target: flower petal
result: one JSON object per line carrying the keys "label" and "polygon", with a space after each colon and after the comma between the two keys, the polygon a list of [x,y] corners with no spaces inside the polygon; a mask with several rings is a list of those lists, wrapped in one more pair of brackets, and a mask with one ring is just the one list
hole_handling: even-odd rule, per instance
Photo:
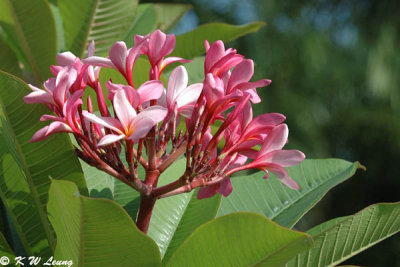
{"label": "flower petal", "polygon": [[152,81],[148,81],[144,83],[138,88],[137,93],[139,94],[140,98],[139,104],[141,104],[148,101],[160,98],[164,90],[164,86],[162,82],[153,80]]}
{"label": "flower petal", "polygon": [[121,134],[123,133],[122,130],[122,126],[119,120],[116,119],[111,117],[99,117],[93,114],[86,111],[83,111],[82,113],[85,118],[89,121],[93,123],[98,124],[102,126],[113,130]]}
{"label": "flower petal", "polygon": [[231,92],[235,87],[237,85],[242,83],[247,82],[250,80],[254,73],[254,64],[252,60],[248,59],[247,59],[238,64],[233,70],[232,72],[229,80],[227,92]]}
{"label": "flower petal", "polygon": [[218,192],[220,185],[219,183],[211,185],[205,187],[201,187],[198,191],[197,195],[197,199],[201,199],[208,198],[213,196]]}
{"label": "flower petal", "polygon": [[57,63],[60,66],[64,67],[69,65],[74,64],[76,57],[76,56],[71,53],[72,52],[66,51],[68,52],[58,53],[56,57]]}
{"label": "flower petal", "polygon": [[163,56],[161,53],[164,47],[165,43],[167,37],[165,33],[164,33],[159,30],[155,30],[150,36],[149,41],[148,56],[151,63],[153,65],[157,64],[157,63]]}
{"label": "flower petal", "polygon": [[295,150],[277,150],[271,152],[267,154],[268,156],[268,161],[275,164],[279,165],[283,167],[288,167],[299,164],[300,163],[305,160],[305,155],[301,151]]}
{"label": "flower petal", "polygon": [[97,66],[109,68],[116,68],[116,67],[112,62],[110,59],[102,57],[94,56],[83,59],[83,62],[93,66]]}
{"label": "flower petal", "polygon": [[225,49],[224,44],[221,40],[217,40],[219,41],[214,42],[209,48],[206,54],[204,66],[204,73],[207,74],[216,62],[222,58],[225,54]]}
{"label": "flower petal", "polygon": [[178,95],[176,101],[178,109],[179,108],[185,105],[191,104],[195,104],[195,103],[198,99],[201,93],[203,88],[203,84],[201,83],[195,83],[186,88]]}
{"label": "flower petal", "polygon": [[264,143],[259,152],[259,157],[264,155],[272,151],[282,149],[285,144],[286,144],[288,136],[288,128],[286,124],[280,124],[272,129],[270,133],[268,134]]}
{"label": "flower petal", "polygon": [[126,64],[127,52],[127,48],[125,42],[121,41],[119,41],[114,44],[110,49],[109,53],[109,57],[111,61],[114,65],[121,73],[126,74]]}
{"label": "flower petal", "polygon": [[126,137],[124,136],[126,135],[119,135],[110,134],[103,136],[100,141],[99,140],[98,146],[105,146],[111,144],[120,140]]}
{"label": "flower petal", "polygon": [[167,100],[167,104],[169,108],[172,108],[176,100],[176,98],[179,93],[186,88],[188,81],[188,75],[186,70],[183,66],[179,66],[173,70],[169,78],[166,98]]}
{"label": "flower petal", "polygon": [[136,112],[128,100],[124,90],[118,90],[115,94],[113,99],[114,109],[117,116],[125,130],[126,133],[130,127],[133,120],[136,116]]}
{"label": "flower petal", "polygon": [[220,194],[226,197],[230,195],[232,191],[232,185],[230,179],[231,178],[226,178],[220,183],[219,192]]}
{"label": "flower petal", "polygon": [[299,190],[300,189],[296,182],[292,179],[284,168],[278,165],[272,164],[267,167],[267,170],[272,172],[281,182],[290,188],[295,190]]}

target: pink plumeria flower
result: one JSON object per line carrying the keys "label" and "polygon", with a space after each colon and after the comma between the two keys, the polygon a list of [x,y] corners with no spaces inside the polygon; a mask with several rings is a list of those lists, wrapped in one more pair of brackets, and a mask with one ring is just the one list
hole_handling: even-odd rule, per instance
{"label": "pink plumeria flower", "polygon": [[137,59],[142,53],[142,46],[146,44],[145,40],[138,43],[132,48],[128,50],[125,42],[121,41],[115,43],[110,49],[109,54],[109,58],[105,58],[96,56],[90,56],[86,59],[83,60],[84,62],[94,66],[104,67],[117,69],[125,78],[128,81],[129,85],[133,86],[132,73],[133,67]]}
{"label": "pink plumeria flower", "polygon": [[211,73],[215,76],[222,78],[228,71],[239,63],[244,59],[244,56],[237,54],[235,49],[230,48],[225,51],[224,43],[220,40],[216,41],[210,46],[207,40],[205,42],[206,54],[204,68],[204,73],[206,74]]}
{"label": "pink plumeria flower", "polygon": [[40,119],[42,121],[55,120],[51,124],[37,131],[32,137],[31,142],[36,142],[41,141],[45,139],[51,135],[55,133],[67,132],[68,133],[80,133],[80,121],[77,115],[77,109],[79,105],[82,105],[82,100],[83,90],[80,90],[73,93],[66,101],[63,107],[62,112],[63,113],[58,116],[44,114]]}
{"label": "pink plumeria flower", "polygon": [[24,97],[24,101],[28,104],[36,103],[40,103],[47,104],[51,109],[51,105],[57,109],[52,108],[53,111],[57,111],[61,112],[69,96],[69,90],[71,86],[75,83],[77,76],[77,72],[74,66],[70,65],[62,68],[58,73],[56,78],[51,78],[44,82],[44,90],[41,89],[29,84],[29,86],[33,92]]}
{"label": "pink plumeria flower", "polygon": [[159,102],[161,105],[168,108],[169,112],[175,116],[178,114],[183,116],[187,118],[191,117],[194,106],[200,95],[203,87],[203,83],[197,83],[187,86],[188,82],[188,75],[186,70],[184,66],[179,66],[173,70],[169,78],[167,91],[162,96]]}
{"label": "pink plumeria flower", "polygon": [[160,106],[152,106],[142,111],[138,114],[129,102],[124,90],[119,90],[114,94],[113,103],[115,112],[118,119],[111,117],[99,117],[89,112],[83,111],[83,116],[89,121],[110,129],[116,133],[106,135],[99,141],[98,146],[103,146],[108,145],[123,139],[132,140],[135,142],[145,137],[153,126],[164,119],[167,113],[166,109]]}
{"label": "pink plumeria flower", "polygon": [[288,133],[288,128],[286,124],[282,124],[273,128],[267,136],[256,158],[251,163],[228,171],[229,174],[242,170],[254,168],[262,170],[265,172],[264,178],[268,178],[268,171],[272,172],[279,180],[287,186],[298,191],[299,187],[295,181],[291,179],[288,173],[284,168],[296,165],[300,163],[305,159],[305,155],[301,151],[295,150],[282,150],[283,146],[287,143]]}
{"label": "pink plumeria flower", "polygon": [[187,60],[179,57],[172,57],[164,58],[168,55],[174,50],[176,41],[175,37],[172,33],[167,35],[159,30],[155,30],[152,34],[144,36],[136,35],[135,38],[135,44],[144,42],[142,41],[147,41],[147,46],[142,46],[142,52],[147,55],[151,65],[152,66],[151,73],[154,78],[158,80],[163,70],[169,65],[176,62],[185,63],[191,62],[191,60]]}
{"label": "pink plumeria flower", "polygon": [[268,86],[271,82],[271,80],[265,79],[260,80],[255,82],[249,82],[252,77],[254,73],[254,62],[249,59],[241,61],[238,65],[237,64],[230,75],[229,71],[225,79],[229,81],[226,84],[226,94],[230,94],[237,90],[245,91],[251,95],[250,99],[253,103],[257,103],[262,102],[256,91],[256,88]]}
{"label": "pink plumeria flower", "polygon": [[124,90],[128,100],[133,107],[136,108],[140,105],[144,104],[152,100],[156,100],[160,98],[164,91],[164,86],[161,81],[151,80],[153,81],[148,81],[144,83],[136,90],[132,87],[128,85],[119,84],[115,84],[110,81],[106,82],[106,86],[109,92],[107,98],[112,101],[116,92],[120,90]]}

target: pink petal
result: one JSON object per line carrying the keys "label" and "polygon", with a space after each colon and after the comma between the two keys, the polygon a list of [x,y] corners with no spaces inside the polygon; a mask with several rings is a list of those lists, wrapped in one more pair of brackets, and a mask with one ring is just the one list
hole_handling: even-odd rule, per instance
{"label": "pink petal", "polygon": [[132,128],[133,132],[129,137],[130,140],[134,140],[135,143],[139,140],[145,137],[151,129],[156,123],[154,122],[152,118],[143,116],[139,116],[143,113],[141,112],[135,119],[134,123]]}
{"label": "pink petal", "polygon": [[103,67],[110,68],[116,68],[116,67],[112,62],[110,59],[96,56],[92,56],[85,59],[83,59],[83,62],[88,64],[90,65]]}
{"label": "pink petal", "polygon": [[137,93],[139,94],[140,98],[139,104],[141,104],[148,101],[160,98],[164,90],[164,86],[162,82],[160,81],[147,81],[138,88]]}
{"label": "pink petal", "polygon": [[99,117],[93,114],[86,111],[83,111],[82,113],[85,118],[89,121],[93,123],[98,124],[102,126],[113,130],[121,134],[123,134],[122,130],[122,126],[119,120],[116,119],[111,117]]}
{"label": "pink petal", "polygon": [[286,124],[280,124],[272,129],[270,133],[267,136],[265,142],[261,148],[259,152],[260,156],[264,155],[272,151],[282,149],[285,144],[286,144],[288,136],[288,128]]}
{"label": "pink petal", "polygon": [[241,90],[245,90],[257,88],[268,86],[271,82],[271,80],[267,79],[263,79],[255,82],[248,82],[237,85],[237,89]]}
{"label": "pink petal", "polygon": [[117,116],[125,130],[126,133],[130,127],[131,123],[136,116],[136,112],[135,110],[129,102],[127,98],[124,90],[118,90],[115,94],[113,99],[114,109]]}
{"label": "pink petal", "polygon": [[178,108],[190,104],[195,104],[195,103],[198,99],[201,93],[203,88],[203,84],[201,83],[195,83],[197,84],[193,84],[183,90],[177,97],[176,101]]}
{"label": "pink petal", "polygon": [[232,185],[230,179],[231,178],[226,178],[220,183],[219,192],[220,194],[226,197],[230,195],[232,191]]}
{"label": "pink petal", "polygon": [[175,35],[171,34],[168,34],[164,43],[164,45],[161,52],[160,53],[162,57],[164,57],[168,55],[173,51],[175,47],[176,41]]}
{"label": "pink petal", "polygon": [[284,168],[278,165],[272,164],[267,167],[267,170],[271,171],[281,182],[290,188],[295,190],[299,190],[299,187],[296,182],[292,179]]}
{"label": "pink petal", "polygon": [[269,163],[270,162],[279,165],[283,167],[288,167],[299,164],[300,163],[305,160],[305,156],[301,151],[295,150],[276,150],[267,154]]}
{"label": "pink petal", "polygon": [[110,49],[109,53],[109,57],[111,61],[115,66],[121,73],[126,74],[126,64],[127,52],[127,48],[125,42],[121,41],[119,41],[114,44]]}
{"label": "pink petal", "polygon": [[261,99],[258,94],[256,90],[256,89],[252,88],[254,89],[249,89],[244,91],[248,94],[250,94],[251,98],[250,96],[250,101],[255,104],[260,103],[261,101]]}
{"label": "pink petal", "polygon": [[99,140],[98,146],[105,146],[111,144],[120,140],[126,137],[124,136],[126,135],[119,135],[110,134],[103,136],[100,141]]}
{"label": "pink petal", "polygon": [[54,133],[67,132],[73,132],[71,128],[65,123],[57,121],[53,122],[52,122],[49,126],[46,133],[46,136],[48,136]]}
{"label": "pink petal", "polygon": [[206,54],[204,68],[204,73],[207,74],[216,62],[222,58],[225,54],[225,50],[224,43],[220,40],[213,43],[208,50]]}
{"label": "pink petal", "polygon": [[176,98],[180,92],[186,88],[188,81],[188,77],[186,69],[182,66],[179,66],[173,70],[169,78],[167,92],[166,98],[167,100],[167,104],[169,108],[172,108],[176,100]]}
{"label": "pink petal", "polygon": [[152,119],[155,125],[161,121],[166,117],[167,113],[167,109],[158,105],[156,105],[147,108],[138,114],[137,118],[144,117],[148,117]]}
{"label": "pink petal", "polygon": [[64,67],[69,65],[74,64],[76,57],[76,56],[72,54],[72,53],[68,51],[69,52],[58,53],[56,57],[58,65]]}
{"label": "pink petal", "polygon": [[189,63],[193,61],[194,60],[189,60],[178,57],[169,57],[165,59],[164,59],[161,64],[159,72],[161,72],[169,65],[177,62],[182,63]]}
{"label": "pink petal", "polygon": [[68,68],[70,67],[65,67],[58,73],[56,83],[56,88],[54,89],[53,96],[55,102],[62,108],[66,100],[66,96],[68,91],[77,78],[77,72],[74,67]]}
{"label": "pink petal", "polygon": [[247,82],[250,80],[254,73],[254,64],[252,60],[247,59],[238,64],[233,70],[230,77],[228,85],[228,92],[232,92],[230,91],[237,85],[242,83]]}
{"label": "pink petal", "polygon": [[201,199],[208,198],[213,196],[218,192],[220,185],[219,183],[211,185],[205,187],[201,187],[198,191],[197,195],[197,199]]}
{"label": "pink petal", "polygon": [[153,65],[157,64],[158,60],[160,60],[163,56],[161,53],[165,43],[167,37],[165,33],[164,33],[159,30],[156,30],[150,35],[149,44],[148,56],[151,63]]}
{"label": "pink petal", "polygon": [[252,120],[250,122],[246,128],[243,134],[247,139],[251,136],[257,135],[261,133],[268,133],[267,130],[270,129],[275,126],[282,123],[286,118],[284,115],[277,113],[266,113],[268,114],[263,114],[258,116]]}
{"label": "pink petal", "polygon": [[46,134],[49,126],[45,126],[45,127],[38,130],[32,137],[30,141],[31,142],[38,142],[43,140],[47,138]]}
{"label": "pink petal", "polygon": [[26,104],[41,103],[46,104],[55,105],[52,95],[47,92],[43,90],[39,90],[37,91],[31,92],[31,93],[25,96],[24,97],[24,101]]}

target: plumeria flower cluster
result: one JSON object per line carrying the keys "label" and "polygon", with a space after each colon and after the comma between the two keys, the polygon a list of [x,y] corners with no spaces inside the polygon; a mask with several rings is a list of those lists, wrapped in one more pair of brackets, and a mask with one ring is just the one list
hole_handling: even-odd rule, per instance
{"label": "plumeria flower cluster", "polygon": [[[248,169],[258,169],[265,172],[265,179],[271,171],[282,183],[293,189],[299,188],[295,181],[290,178],[285,168],[302,162],[306,156],[299,150],[283,150],[288,138],[288,126],[284,124],[285,116],[277,113],[264,114],[253,118],[252,105],[261,102],[256,89],[270,84],[271,80],[250,81],[254,72],[254,62],[237,53],[235,49],[225,49],[223,41],[217,41],[211,44],[205,41],[204,82],[188,85],[188,74],[184,66],[179,66],[172,70],[166,86],[160,79],[166,68],[173,63],[187,63],[191,61],[177,57],[167,57],[175,49],[175,36],[157,30],[147,36],[134,36],[134,47],[127,49],[125,42],[116,42],[110,49],[108,58],[94,56],[94,41],[89,45],[87,58],[82,60],[68,52],[57,55],[57,66],[52,66],[51,71],[55,75],[43,84],[43,89],[30,85],[32,92],[24,98],[26,103],[42,103],[49,107],[51,115],[42,115],[41,121],[53,121],[33,135],[31,142],[40,141],[55,133],[64,132],[73,134],[79,146],[76,150],[78,156],[87,163],[112,175],[141,193],[142,201],[137,221],[145,221],[147,215],[143,210],[157,199],[182,193],[198,188],[198,198],[207,198],[219,193],[227,197],[232,191],[230,178],[234,173]],[[158,186],[159,175],[180,158],[186,158],[186,168],[182,176],[170,184]],[[138,87],[134,85],[132,74],[135,63],[140,56],[147,58],[150,64],[149,80]],[[110,80],[101,86],[99,79],[101,68],[115,69],[126,79],[126,84],[117,84]],[[94,112],[91,96],[84,97],[84,90],[94,90],[99,112]],[[146,169],[146,177],[137,177],[139,164]],[[84,101],[88,110],[82,109]]]}

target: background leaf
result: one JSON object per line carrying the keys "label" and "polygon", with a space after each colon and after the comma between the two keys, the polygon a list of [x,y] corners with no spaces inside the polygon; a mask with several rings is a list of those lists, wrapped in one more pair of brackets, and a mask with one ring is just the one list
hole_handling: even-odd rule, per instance
{"label": "background leaf", "polygon": [[51,255],[51,248],[54,248],[55,241],[45,211],[50,183],[49,176],[56,178],[74,181],[79,187],[82,194],[87,194],[86,184],[78,161],[67,135],[59,134],[38,143],[29,143],[30,138],[39,128],[45,126],[39,120],[42,113],[50,111],[43,105],[28,105],[23,102],[23,97],[31,91],[24,82],[3,72],[0,72],[0,164],[0,195],[24,246],[26,252],[30,255],[47,256]]}
{"label": "background leaf", "polygon": [[22,75],[21,70],[18,64],[18,60],[14,52],[4,41],[0,39],[0,69],[4,71],[19,77],[23,76]]}
{"label": "background leaf", "polygon": [[190,59],[195,57],[200,56],[205,53],[204,42],[206,40],[208,40],[210,44],[217,40],[221,40],[227,42],[233,40],[250,33],[255,32],[259,30],[261,26],[266,24],[263,22],[255,22],[247,24],[238,26],[222,23],[211,23],[202,25],[195,29],[187,33],[180,35],[176,37],[176,47],[174,51],[171,55],[185,58]]}
{"label": "background leaf", "polygon": [[155,3],[157,4],[153,4],[153,6],[157,14],[157,24],[156,28],[160,29],[161,31],[168,32],[172,29],[183,16],[186,12],[192,8],[192,6],[187,4],[179,4],[159,3]]}
{"label": "background leaf", "polygon": [[123,39],[128,28],[134,20],[135,12],[138,4],[138,0],[90,0],[86,1],[76,0],[70,0],[66,1],[58,0],[57,4],[63,21],[66,46],[66,50],[70,51],[81,58],[87,56],[87,47],[91,40],[95,40],[96,46],[96,54],[101,55],[107,54],[111,45],[115,42]]}
{"label": "background leaf", "polygon": [[[10,260],[10,264],[15,266],[15,254],[11,249],[4,236],[3,233],[0,233],[0,253],[1,257],[6,257]],[[2,263],[1,265],[3,265]]]}
{"label": "background leaf", "polygon": [[357,254],[383,240],[399,232],[400,230],[400,202],[396,203],[392,203],[376,204],[368,207],[352,216],[334,219],[316,227],[307,232],[315,239],[315,245],[311,250],[302,253],[288,263],[287,266],[334,266]]}
{"label": "background leaf", "polygon": [[50,196],[48,206],[49,218],[57,234],[58,241],[55,253],[55,259],[72,259],[75,266],[159,266],[161,261],[157,246],[153,241],[139,230],[123,209],[110,200],[102,199],[96,199],[79,196],[77,188],[73,183],[66,181],[61,181],[53,180],[51,185],[49,194]]}
{"label": "background leaf", "polygon": [[7,35],[8,39],[14,48],[22,52],[24,63],[30,64],[27,67],[31,69],[39,85],[51,75],[49,66],[55,62],[56,52],[56,33],[54,21],[50,8],[47,2],[43,0],[29,1],[31,0],[20,0],[16,1],[8,0],[0,1],[0,24]]}
{"label": "background leaf", "polygon": [[280,266],[285,263],[300,251],[304,251],[312,246],[312,239],[307,234],[287,229],[280,226],[261,215],[253,213],[242,212],[227,215],[216,219],[201,226],[177,249],[165,266]]}
{"label": "background leaf", "polygon": [[[164,262],[168,259],[180,244],[199,226],[215,217],[221,200],[221,196],[217,196],[204,200],[198,200],[196,196],[198,191],[192,191],[192,192],[178,195],[158,200],[154,208],[148,231],[148,235],[154,239],[160,248],[161,255],[165,257]],[[161,176],[158,184],[163,185],[176,180],[184,173],[186,163],[186,159],[180,159],[168,168]]]}
{"label": "background leaf", "polygon": [[291,227],[310,209],[333,187],[351,177],[361,165],[357,162],[353,163],[338,159],[322,159],[310,160],[306,159],[304,162],[298,165],[288,168],[289,175],[301,186],[299,191],[293,190],[282,184],[277,178],[272,175],[267,181],[263,179],[263,173],[258,172],[248,176],[236,176],[232,178],[233,191],[231,195],[223,199],[218,215],[219,216],[238,211],[253,211],[263,214],[279,224],[286,227]]}

